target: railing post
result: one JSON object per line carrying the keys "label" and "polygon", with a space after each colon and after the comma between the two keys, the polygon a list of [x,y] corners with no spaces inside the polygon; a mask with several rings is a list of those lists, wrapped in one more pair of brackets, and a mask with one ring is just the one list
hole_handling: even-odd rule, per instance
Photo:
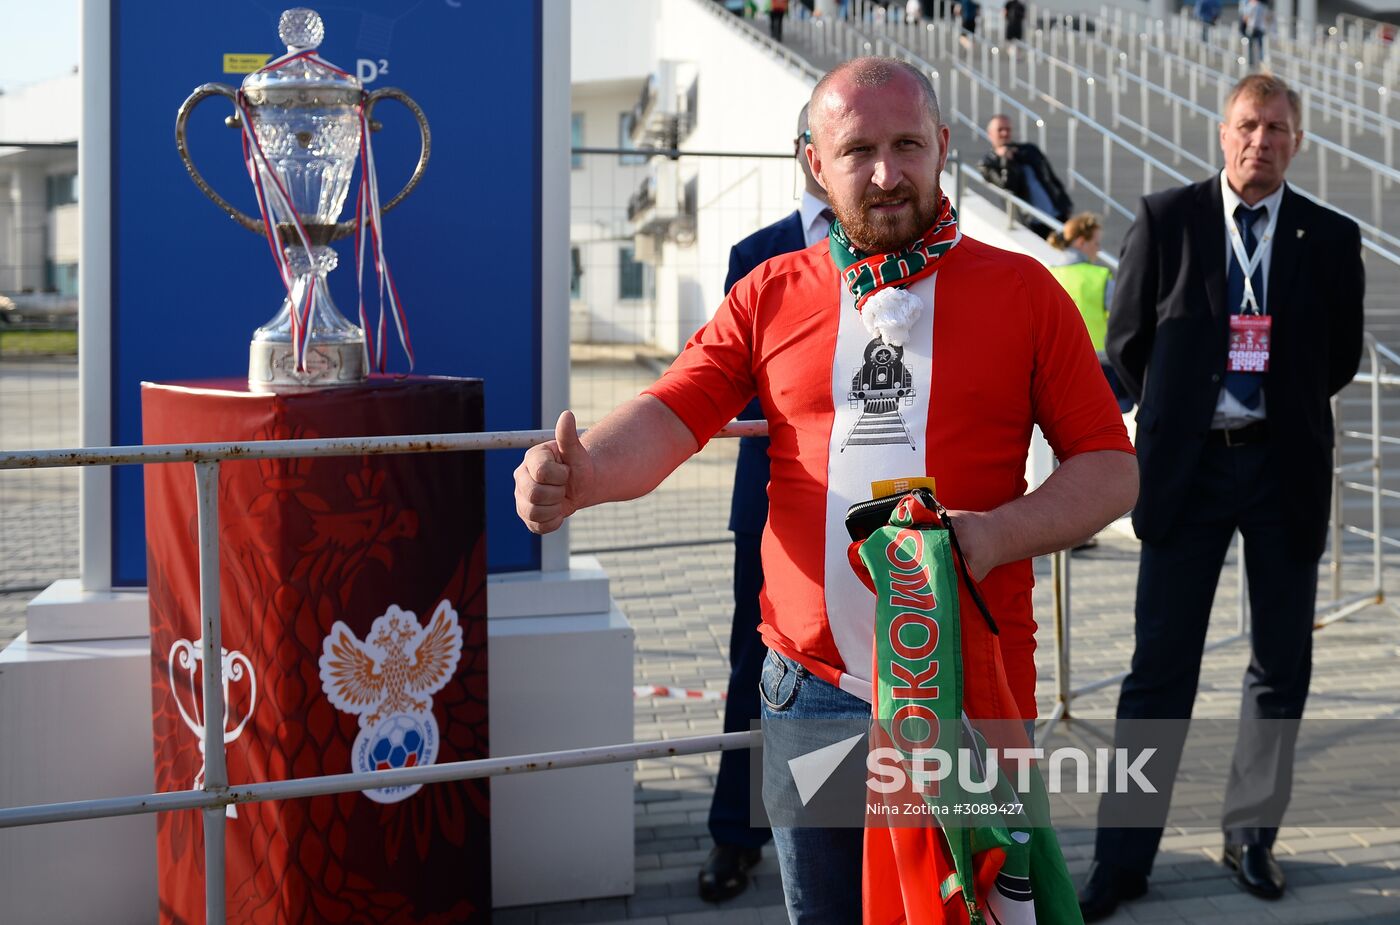
{"label": "railing post", "polygon": [[[1340,115],[1341,121],[1342,145],[1346,150],[1351,150],[1351,108],[1345,107],[1338,107],[1342,110]],[[1342,170],[1349,170],[1350,164],[1350,158],[1342,158],[1340,166]]]}
{"label": "railing post", "polygon": [[954,186],[954,195],[955,207],[961,212],[964,187],[964,181],[960,156],[958,152],[954,151],[950,159],[953,166]]}
{"label": "railing post", "polygon": [[[1333,396],[1330,401],[1334,424],[1333,463],[1330,521],[1330,540],[1331,552],[1329,564],[1330,592],[1331,600],[1334,604],[1342,598],[1342,502],[1341,495],[1343,490],[1342,465],[1342,429],[1337,397]],[[1378,490],[1380,485],[1374,485],[1373,489]]]}
{"label": "railing post", "polygon": [[1146,76],[1148,65],[1148,50],[1144,44],[1140,58],[1140,73],[1143,79],[1139,82],[1140,112],[1142,130],[1140,134],[1140,144],[1146,145],[1148,141],[1147,130],[1150,110],[1149,105],[1147,80]]}
{"label": "railing post", "polygon": [[1058,554],[1060,558],[1059,578],[1061,587],[1059,595],[1058,617],[1063,626],[1065,644],[1063,673],[1062,671],[1063,686],[1060,692],[1063,697],[1064,708],[1063,715],[1067,721],[1070,717],[1070,701],[1073,695],[1070,680],[1070,650],[1072,611],[1071,590],[1071,556],[1069,550],[1061,550]]}
{"label": "railing post", "polygon": [[1068,182],[1070,189],[1075,189],[1075,179],[1077,168],[1077,133],[1078,119],[1072,116],[1068,122],[1068,150],[1069,172]]}
{"label": "railing post", "polygon": [[955,63],[949,72],[949,86],[950,90],[947,100],[951,113],[949,120],[949,125],[957,125],[959,110],[959,91],[960,73]]}
{"label": "railing post", "polygon": [[976,125],[982,125],[982,120],[980,114],[980,82],[972,78],[969,82],[970,114],[972,122]]}
{"label": "railing post", "polygon": [[[1383,142],[1385,162],[1388,167],[1394,168],[1393,145],[1393,125],[1388,118],[1387,114],[1389,94],[1387,86],[1383,86],[1378,89],[1379,101],[1379,113],[1381,117],[1384,134]],[[1395,181],[1387,176],[1385,188],[1390,189]]]}
{"label": "railing post", "polygon": [[[200,605],[202,629],[202,702],[204,713],[203,747],[205,768],[203,788],[206,792],[227,790],[228,782],[224,736],[225,727],[220,602],[220,566],[218,526],[219,461],[194,463],[196,485],[199,556]],[[206,923],[220,925],[226,920],[225,806],[202,809],[205,854]]]}
{"label": "railing post", "polygon": [[1237,593],[1238,597],[1237,630],[1240,635],[1248,634],[1251,618],[1251,612],[1247,590],[1248,584],[1243,535],[1237,530],[1234,537],[1234,545],[1236,550],[1238,567],[1237,574]]}
{"label": "railing post", "polygon": [[[1336,96],[1337,94],[1332,93],[1332,84],[1331,77],[1332,73],[1330,69],[1323,69],[1320,82],[1323,93],[1330,97]],[[1329,105],[1324,111],[1324,121],[1330,124],[1331,118],[1331,108]]]}
{"label": "railing post", "polygon": [[1107,134],[1103,134],[1102,139],[1104,172],[1102,188],[1103,212],[1106,218],[1111,212],[1112,159],[1112,138]]}
{"label": "railing post", "polygon": [[1375,490],[1372,495],[1373,571],[1373,584],[1377,591],[1378,602],[1384,598],[1384,555],[1383,540],[1384,522],[1381,491],[1383,475],[1382,459],[1383,445],[1381,432],[1380,361],[1374,338],[1368,336],[1367,343],[1373,373],[1371,387],[1372,479]]}
{"label": "railing post", "polygon": [[1112,118],[1112,126],[1116,132],[1121,128],[1121,84],[1123,80],[1123,71],[1124,55],[1120,55],[1114,58],[1114,70],[1111,76],[1110,91],[1110,98]]}
{"label": "railing post", "polygon": [[1382,208],[1381,175],[1373,170],[1371,173],[1372,183],[1372,224],[1379,229],[1382,227]]}

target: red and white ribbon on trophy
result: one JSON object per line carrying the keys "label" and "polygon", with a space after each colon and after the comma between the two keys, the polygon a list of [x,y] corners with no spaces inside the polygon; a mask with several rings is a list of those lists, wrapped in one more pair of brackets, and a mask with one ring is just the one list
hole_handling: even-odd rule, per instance
{"label": "red and white ribbon on trophy", "polygon": [[[405,314],[384,253],[377,179],[365,105],[359,103],[361,169],[357,203],[357,241],[356,256],[359,321],[365,337],[367,367],[384,373],[386,365],[384,302],[387,297],[402,347],[413,369],[414,357]],[[272,216],[285,217],[295,229],[309,260],[311,251],[310,239],[287,190],[273,168],[253,129],[251,109],[240,89],[236,104],[241,121],[244,161],[253,185],[267,238],[290,301],[295,277],[288,254],[279,244]],[[291,322],[295,369],[302,372],[309,343],[311,314],[318,277],[313,272],[302,305],[292,305]],[[372,256],[378,282],[380,308],[377,352],[366,315],[363,294],[363,266],[366,240],[372,243]],[[277,70],[297,60],[308,60],[341,76],[351,76],[323,59],[313,50],[286,53],[260,70],[264,72]]]}

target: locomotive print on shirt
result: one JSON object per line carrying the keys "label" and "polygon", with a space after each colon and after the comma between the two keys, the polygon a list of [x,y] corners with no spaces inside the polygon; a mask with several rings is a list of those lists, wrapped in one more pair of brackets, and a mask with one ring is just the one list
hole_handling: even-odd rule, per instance
{"label": "locomotive print on shirt", "polygon": [[842,454],[848,446],[868,446],[907,443],[913,451],[916,447],[899,408],[913,404],[916,393],[911,373],[903,361],[904,347],[887,344],[877,335],[865,347],[863,365],[853,377],[847,405],[862,412],[840,448]]}

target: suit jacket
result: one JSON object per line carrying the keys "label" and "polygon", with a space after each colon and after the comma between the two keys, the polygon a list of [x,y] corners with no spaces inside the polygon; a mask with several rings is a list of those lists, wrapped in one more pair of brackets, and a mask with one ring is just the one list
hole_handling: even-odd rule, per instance
{"label": "suit jacket", "polygon": [[[741,437],[731,505],[730,531],[757,534],[762,532],[767,519],[768,507],[767,487],[770,474],[767,437]],[[755,232],[733,246],[730,253],[729,271],[725,283],[726,296],[733,286],[766,260],[781,254],[804,249],[807,245],[799,211],[795,210],[782,219]],[[746,420],[763,420],[763,414],[756,397],[739,416]]]}
{"label": "suit jacket", "polygon": [[[1228,345],[1227,264],[1222,199],[1218,177],[1145,197],[1125,239],[1108,326],[1106,350],[1126,389],[1138,400],[1137,449],[1142,481],[1133,520],[1138,536],[1151,542],[1163,539],[1188,503],[1187,488],[1208,435],[1225,372]],[[1354,378],[1362,350],[1364,280],[1359,229],[1355,222],[1286,188],[1281,201],[1266,284],[1267,310],[1273,317],[1270,364],[1264,380],[1270,457],[1297,512],[1295,535],[1311,555],[1322,553],[1329,514],[1333,436],[1329,399]]]}

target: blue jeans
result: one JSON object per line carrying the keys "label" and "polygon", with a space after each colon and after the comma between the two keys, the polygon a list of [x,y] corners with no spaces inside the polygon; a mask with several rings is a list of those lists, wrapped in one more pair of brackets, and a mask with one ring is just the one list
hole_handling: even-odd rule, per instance
{"label": "blue jeans", "polygon": [[[861,921],[863,828],[773,827],[773,838],[779,863],[788,913],[792,925],[847,925]],[[862,720],[869,725],[870,704],[816,677],[802,666],[770,649],[763,664],[760,686],[761,715],[765,724],[776,722],[785,726],[785,739],[795,730],[800,734],[804,724],[787,720]],[[792,773],[780,753],[764,748],[763,784],[765,804],[776,816],[778,795],[792,792]],[[831,744],[816,731],[809,748],[799,745],[797,754]]]}

